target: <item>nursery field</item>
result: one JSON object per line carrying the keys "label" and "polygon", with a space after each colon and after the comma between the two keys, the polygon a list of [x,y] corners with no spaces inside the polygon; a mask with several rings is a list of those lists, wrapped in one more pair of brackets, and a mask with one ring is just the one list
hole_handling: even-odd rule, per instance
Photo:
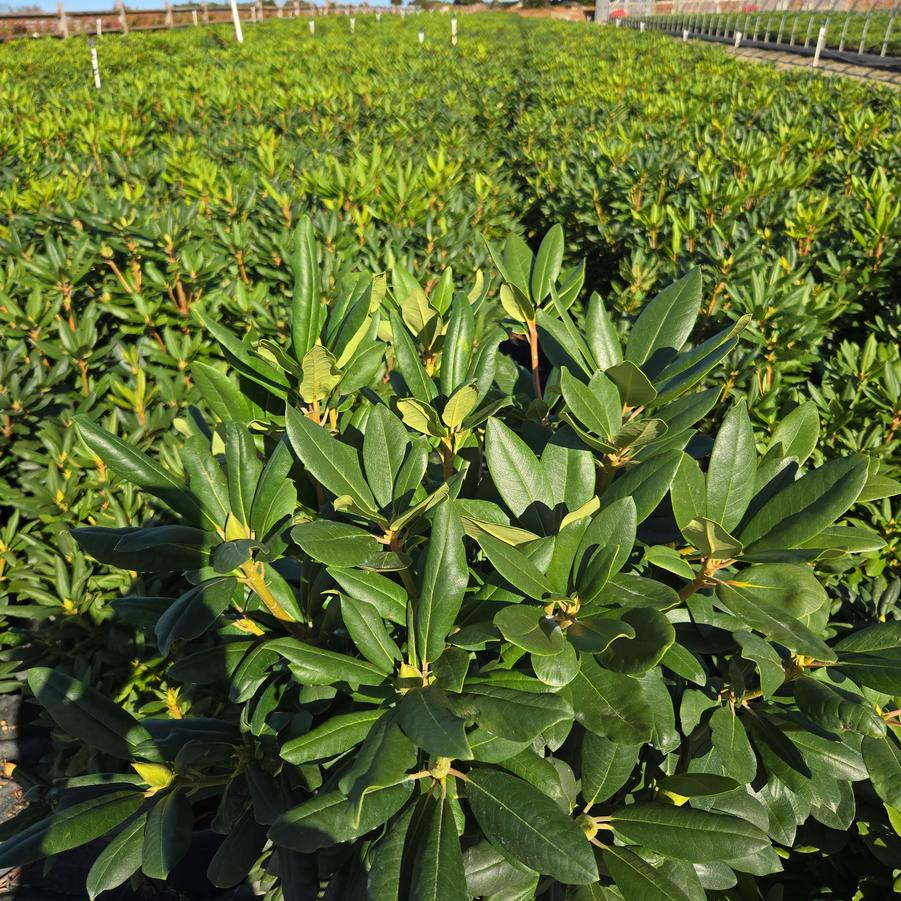
{"label": "nursery field", "polygon": [[901,94],[855,83],[744,65],[719,49],[649,33],[495,14],[461,16],[455,48],[447,15],[343,17],[248,25],[240,47],[226,27],[98,39],[102,88],[94,88],[86,42],[39,40],[0,46],[0,666],[0,693],[23,696],[42,748],[12,771],[29,807],[0,827],[0,868],[27,867],[94,842],[75,862],[91,896],[148,881],[156,898],[219,897],[243,883],[268,899],[641,899],[886,898],[901,879]]}

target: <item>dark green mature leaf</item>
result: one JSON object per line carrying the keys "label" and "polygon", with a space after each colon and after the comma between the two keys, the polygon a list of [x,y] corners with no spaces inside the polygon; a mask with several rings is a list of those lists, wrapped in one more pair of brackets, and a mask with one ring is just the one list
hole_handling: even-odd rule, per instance
{"label": "dark green mature leaf", "polygon": [[804,463],[816,446],[819,435],[819,419],[816,406],[811,400],[799,405],[786,416],[778,421],[767,448],[767,456],[770,452],[777,453],[782,457],[793,457],[800,463]]}
{"label": "dark green mature leaf", "polygon": [[343,842],[354,840],[390,819],[406,802],[414,788],[410,781],[374,789],[363,797],[359,808],[338,791],[324,791],[282,814],[271,827],[269,837],[277,845],[307,854]]}
{"label": "dark green mature leaf", "polygon": [[292,251],[289,261],[294,277],[291,324],[292,346],[296,360],[301,361],[314,344],[319,336],[325,316],[325,308],[321,302],[319,272],[316,243],[311,222],[308,216],[304,216],[300,221],[295,231]]}
{"label": "dark green mature leaf", "polygon": [[249,872],[259,858],[267,839],[267,828],[255,820],[252,810],[248,810],[239,818],[215,853],[208,867],[207,876],[212,884],[220,888],[230,888],[245,880]]}
{"label": "dark green mature leaf", "polygon": [[834,646],[836,651],[843,653],[848,652],[871,653],[886,657],[901,656],[901,620],[871,625],[845,636]]}
{"label": "dark green mature leaf", "polygon": [[784,488],[766,502],[740,530],[738,535],[748,552],[757,552],[798,547],[836,521],[854,502],[865,484],[867,476],[867,462],[865,457],[858,455],[827,462]]}
{"label": "dark green mature leaf", "polygon": [[626,496],[605,504],[593,518],[585,530],[573,560],[573,576],[581,601],[586,604],[597,602],[607,582],[621,570],[627,561],[634,547],[637,525],[637,512],[633,497]]}
{"label": "dark green mature leaf", "polygon": [[634,635],[615,639],[598,657],[599,662],[604,666],[619,673],[638,674],[645,672],[655,666],[663,657],[675,640],[675,630],[664,614],[651,608],[633,608],[622,613],[622,620],[634,630]]}
{"label": "dark green mature leaf", "polygon": [[607,800],[626,784],[638,762],[641,745],[617,743],[587,731],[582,739],[581,752],[581,794],[588,804],[602,803]]}
{"label": "dark green mature leaf", "polygon": [[367,481],[379,505],[384,508],[389,506],[393,499],[394,484],[403,463],[409,443],[406,431],[401,421],[384,405],[376,405],[372,410],[366,422],[363,446],[363,463]]}
{"label": "dark green mature leaf", "polygon": [[149,877],[157,879],[166,879],[170,872],[186,853],[190,844],[194,821],[192,804],[182,792],[173,790],[159,799],[149,811],[145,828],[142,855],[142,871]]}
{"label": "dark green mature leaf", "polygon": [[464,721],[456,715],[449,699],[443,690],[435,684],[426,687],[414,689],[405,694],[399,706],[400,726],[411,741],[431,755],[456,759],[472,759],[472,752],[466,738]]}
{"label": "dark green mature leaf", "polygon": [[304,552],[317,561],[336,567],[349,567],[358,566],[379,552],[381,547],[372,534],[361,528],[345,523],[322,519],[297,525],[291,531],[291,536]]}
{"label": "dark green mature leaf", "polygon": [[399,648],[389,634],[380,615],[374,607],[366,603],[352,598],[342,597],[341,602],[342,619],[352,640],[362,655],[374,665],[380,667],[386,674],[393,671],[396,662],[402,658]]}
{"label": "dark green mature leaf", "polygon": [[609,439],[619,431],[622,422],[620,397],[616,386],[602,372],[596,372],[586,385],[570,373],[566,368],[561,371],[561,389],[567,407],[580,423],[596,434]]}
{"label": "dark green mature leaf", "polygon": [[142,792],[133,790],[108,792],[61,809],[47,817],[32,824],[0,844],[0,868],[7,869],[43,860],[53,855],[87,843],[105,834],[135,813],[143,803],[144,797]]}
{"label": "dark green mature leaf", "polygon": [[850,730],[879,739],[887,733],[885,723],[877,714],[873,708],[863,697],[809,677],[801,677],[792,683],[795,698],[800,710],[814,722],[832,732]]}
{"label": "dark green mature leaf", "polygon": [[657,392],[652,383],[645,374],[636,364],[628,359],[606,370],[605,375],[617,386],[622,403],[627,406],[632,407],[644,406],[654,401]]}
{"label": "dark green mature leaf", "polygon": [[848,652],[842,654],[836,667],[842,672],[861,685],[892,696],[901,696],[901,655],[869,654]]}
{"label": "dark green mature leaf", "polygon": [[378,667],[369,662],[302,642],[292,638],[283,638],[267,642],[263,647],[268,651],[276,653],[284,658],[289,662],[292,672],[301,683],[309,685],[327,685],[337,682],[345,682],[355,685],[381,685],[385,679],[385,673]]}
{"label": "dark green mature leaf", "polygon": [[757,770],[757,760],[741,721],[730,705],[717,707],[710,719],[712,743],[718,755],[722,772],[743,784],[750,783],[755,777]]}
{"label": "dark green mature leaf", "polygon": [[731,408],[724,418],[716,437],[707,471],[706,486],[706,517],[730,532],[738,525],[748,506],[754,491],[757,455],[753,431],[745,402],[743,398]]}
{"label": "dark green mature leaf", "polygon": [[406,615],[406,592],[395,582],[381,574],[329,566],[328,572],[346,594],[373,606],[383,618],[395,622],[403,622]]}
{"label": "dark green mature leaf", "polygon": [[278,442],[263,469],[255,489],[251,506],[249,523],[259,541],[265,539],[273,528],[293,514],[297,505],[297,490],[289,475],[295,461],[286,435]]}
{"label": "dark green mature leaf", "polygon": [[229,496],[232,513],[244,524],[249,523],[252,501],[262,469],[262,465],[252,437],[244,423],[228,422],[225,426],[226,470],[228,478]]}
{"label": "dark green mature leaf", "polygon": [[176,599],[156,623],[155,634],[160,653],[166,657],[174,641],[187,640],[198,637],[215,623],[218,618],[228,607],[237,584],[235,578],[225,577],[206,581],[184,593]]}
{"label": "dark green mature leaf", "polygon": [[194,360],[191,366],[191,374],[210,409],[224,422],[234,421],[248,423],[252,417],[250,404],[236,385],[223,373],[211,366],[199,360]]}
{"label": "dark green mature leaf", "polygon": [[563,697],[550,693],[538,693],[513,689],[487,683],[474,683],[470,682],[456,704],[456,709],[468,719],[473,719],[481,726],[501,737],[515,741],[530,741],[559,723],[570,720],[573,715],[572,707]]}
{"label": "dark green mature leaf", "polygon": [[612,824],[617,834],[628,841],[637,843],[660,853],[683,860],[699,862],[747,857],[770,847],[767,835],[755,826],[734,816],[654,803],[638,803],[615,812],[612,816]]}
{"label": "dark green mature leaf", "polygon": [[603,853],[604,861],[610,873],[624,897],[633,901],[692,901],[691,897],[659,870],[653,867],[629,849],[610,845],[605,848]]}
{"label": "dark green mature leaf", "polygon": [[521,519],[523,525],[545,535],[552,534],[548,512],[553,504],[553,495],[546,475],[537,458],[527,445],[500,420],[493,418],[488,420],[486,429],[485,446],[487,465],[496,489],[514,516]]}
{"label": "dark green mature leaf", "polygon": [[770,602],[769,592],[744,583],[729,585],[722,583],[717,586],[717,597],[727,609],[755,629],[793,651],[827,661],[835,660],[835,655],[825,642],[793,616],[784,612],[782,608]]}
{"label": "dark green mature leaf", "polygon": [[309,473],[325,488],[337,497],[349,495],[362,509],[375,510],[376,502],[363,476],[356,450],[331,436],[326,429],[316,424],[292,407],[286,409],[287,433],[293,447]]}
{"label": "dark green mature leaf", "polygon": [[519,605],[512,605],[505,607],[495,615],[494,623],[506,640],[536,656],[555,656],[563,651],[566,640],[558,623],[552,618],[547,616],[542,608],[523,603]]}
{"label": "dark green mature leaf", "polygon": [[399,313],[394,310],[390,315],[392,335],[392,344],[395,357],[396,369],[402,377],[411,396],[422,403],[429,404],[437,395],[437,390],[431,377],[429,377],[421,361],[413,341]]}
{"label": "dark green mature leaf", "polygon": [[419,595],[414,601],[416,649],[422,662],[435,661],[444,651],[446,638],[453,628],[468,584],[469,572],[463,539],[464,533],[462,522],[450,501],[443,501],[432,514],[432,528],[430,545],[425,557]]}
{"label": "dark green mature leaf", "polygon": [[[693,269],[688,274],[668,286],[646,305],[631,329],[626,348],[626,359],[640,365],[649,361],[657,372],[683,346],[691,333],[700,310],[702,281],[700,269]],[[661,358],[658,363],[655,353]]]}
{"label": "dark green mature leaf", "polygon": [[165,503],[172,509],[192,522],[201,522],[202,511],[180,480],[159,466],[144,454],[124,442],[82,415],[74,417],[79,434],[90,449],[115,473]]}
{"label": "dark green mature leaf", "polygon": [[144,833],[147,815],[142,814],[126,825],[97,857],[87,875],[86,888],[91,901],[103,892],[118,887],[140,869],[142,860]]}
{"label": "dark green mature leaf", "polygon": [[451,803],[444,793],[430,795],[423,799],[422,817],[417,821],[418,833],[410,877],[410,897],[423,901],[468,901],[469,897],[467,890],[461,849]]}
{"label": "dark green mature leaf", "polygon": [[539,600],[554,593],[552,584],[525,553],[486,532],[482,532],[477,537],[477,541],[495,570],[508,582],[527,597]]}
{"label": "dark green mature leaf", "polygon": [[650,740],[653,729],[653,716],[643,695],[640,684],[630,676],[609,671],[598,666],[592,657],[582,654],[580,674],[569,685],[576,720],[591,732],[619,743],[636,744]]}
{"label": "dark green mature leaf", "polygon": [[681,462],[682,455],[681,451],[671,451],[656,456],[618,477],[602,496],[602,506],[607,506],[620,499],[631,497],[635,505],[637,523],[642,523],[658,506],[669,490]]}
{"label": "dark green mature leaf", "polygon": [[880,798],[893,808],[901,809],[901,744],[896,736],[889,734],[882,738],[864,737],[860,747],[873,787]]}
{"label": "dark green mature leaf", "polygon": [[531,268],[529,288],[532,300],[535,305],[540,305],[548,295],[552,287],[557,281],[562,263],[564,244],[564,237],[563,228],[558,224],[554,224],[545,235],[540,245]]}
{"label": "dark green mature leaf", "polygon": [[534,872],[514,863],[497,848],[489,842],[483,840],[465,850],[463,857],[464,869],[467,889],[471,895],[478,897],[488,897],[506,891],[520,891],[531,886],[538,877]]}
{"label": "dark green mature leaf", "polygon": [[599,875],[591,848],[580,828],[555,802],[518,777],[486,768],[471,770],[466,785],[466,797],[476,819],[488,839],[529,868],[549,875],[566,884],[584,884],[596,881]]}
{"label": "dark green mature leaf", "polygon": [[339,755],[361,743],[384,712],[380,708],[333,716],[321,725],[307,733],[287,741],[280,747],[279,754],[283,759],[293,764],[298,765]]}
{"label": "dark green mature leaf", "polygon": [[[151,743],[151,735],[134,717],[116,703],[80,681],[59,670],[32,666],[27,676],[30,689],[39,702],[62,729],[94,748],[118,758],[128,760],[134,758],[136,746]],[[160,759],[155,756],[146,759]]]}

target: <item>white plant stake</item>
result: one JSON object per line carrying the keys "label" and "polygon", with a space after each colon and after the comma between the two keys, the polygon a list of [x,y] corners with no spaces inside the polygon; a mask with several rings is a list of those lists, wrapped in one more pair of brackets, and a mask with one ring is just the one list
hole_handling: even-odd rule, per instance
{"label": "white plant stake", "polygon": [[381,17],[381,12],[377,11],[375,14],[375,20],[377,24],[380,23]]}
{"label": "white plant stake", "polygon": [[688,29],[683,29],[682,35],[683,39],[683,42],[688,42],[689,37],[689,33]]}
{"label": "white plant stake", "polygon": [[457,19],[455,13],[451,18],[451,40],[452,46],[456,46],[457,42]]}
{"label": "white plant stake", "polygon": [[741,31],[735,31],[735,37],[734,46],[737,50],[740,46],[743,35]]}
{"label": "white plant stake", "polygon": [[646,23],[642,21],[640,24],[640,32],[644,32],[646,27]]}
{"label": "white plant stake", "polygon": [[355,31],[355,18],[356,17],[352,16],[349,18],[350,32],[352,35]]}
{"label": "white plant stake", "polygon": [[819,65],[820,55],[825,43],[827,29],[826,26],[822,26],[819,30],[818,38],[813,59],[812,66],[817,68]]}
{"label": "white plant stake", "polygon": [[96,19],[96,33],[98,37],[102,35],[102,20],[99,16]]}
{"label": "white plant stake", "polygon": [[420,28],[418,34],[418,40],[420,45],[423,45],[424,41],[424,29]]}
{"label": "white plant stake", "polygon": [[101,87],[101,81],[96,43],[96,38],[92,36],[89,39],[92,69],[95,88],[99,90]]}
{"label": "white plant stake", "polygon": [[198,13],[196,9],[192,9],[192,20],[194,27],[198,26]]}
{"label": "white plant stake", "polygon": [[236,41],[240,44],[243,44],[243,34],[236,0],[231,0],[231,9],[234,27]]}
{"label": "white plant stake", "polygon": [[311,18],[309,21],[309,30],[312,36],[313,35],[315,34],[315,20]]}

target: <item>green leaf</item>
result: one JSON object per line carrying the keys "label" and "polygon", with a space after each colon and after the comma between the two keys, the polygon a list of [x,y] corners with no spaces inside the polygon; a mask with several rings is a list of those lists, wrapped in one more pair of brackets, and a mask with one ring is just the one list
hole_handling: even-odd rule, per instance
{"label": "green leaf", "polygon": [[635,901],[694,901],[691,897],[659,870],[653,867],[629,849],[610,845],[605,848],[603,854],[604,861],[617,886],[623,892],[623,897]]}
{"label": "green leaf", "polygon": [[147,877],[158,879],[166,879],[170,872],[186,853],[191,841],[194,820],[192,805],[185,795],[178,791],[171,791],[155,803],[148,813],[144,836],[142,856],[142,870]]}
{"label": "green leaf", "polygon": [[748,552],[798,547],[834,523],[855,501],[867,479],[867,462],[865,457],[857,455],[827,462],[784,488],[763,504],[739,532],[738,536]]}
{"label": "green leaf", "polygon": [[407,596],[405,591],[397,583],[386,577],[377,573],[334,567],[329,567],[328,572],[346,594],[373,606],[382,618],[394,622],[401,623],[405,621]]}
{"label": "green leaf", "polygon": [[727,776],[700,772],[696,773],[682,773],[664,776],[658,781],[658,787],[670,797],[691,798],[711,796],[731,792],[739,787],[739,781]]}
{"label": "green leaf", "polygon": [[145,825],[147,816],[143,814],[125,826],[97,857],[87,875],[86,888],[91,901],[103,892],[117,887],[131,877],[141,866]]}
{"label": "green leaf", "polygon": [[442,792],[438,796],[428,795],[422,800],[423,808],[422,815],[417,822],[417,833],[410,877],[410,897],[420,901],[468,901],[469,897],[464,873],[463,858],[451,803],[447,796]]}
{"label": "green leaf", "polygon": [[475,319],[471,304],[465,296],[459,294],[453,302],[447,324],[447,329],[442,350],[439,384],[441,394],[448,397],[465,382],[473,354],[473,348],[475,333]]}
{"label": "green leaf", "polygon": [[638,763],[639,753],[641,745],[617,743],[587,731],[583,736],[581,748],[581,794],[588,804],[599,804],[606,801],[625,785]]}
{"label": "green leaf", "polygon": [[750,783],[755,777],[757,770],[757,760],[741,721],[730,706],[720,706],[713,713],[710,720],[713,746],[718,755],[721,768],[724,774],[743,784]]}
{"label": "green leaf", "polygon": [[261,541],[265,539],[276,525],[285,521],[293,514],[297,506],[297,490],[289,475],[294,464],[294,459],[287,437],[283,436],[275,447],[263,469],[253,495],[249,523],[257,539]]}
{"label": "green leaf", "polygon": [[289,405],[286,412],[287,431],[290,442],[307,470],[321,485],[337,497],[349,495],[362,510],[374,510],[376,506],[375,500],[363,476],[356,450],[331,436],[327,430],[317,425]]}
{"label": "green leaf", "polygon": [[896,654],[889,656],[845,652],[841,654],[836,668],[859,684],[894,697],[901,697],[901,655]]}
{"label": "green leaf", "polygon": [[579,652],[598,653],[604,651],[616,640],[622,638],[630,639],[635,637],[636,633],[634,628],[623,620],[598,616],[583,616],[570,623],[566,631],[566,638]]}
{"label": "green leaf", "polygon": [[580,672],[569,685],[576,720],[590,732],[622,744],[640,744],[650,740],[653,729],[653,717],[638,681],[629,676],[602,669],[589,655],[582,655]]}
{"label": "green leaf", "polygon": [[79,434],[89,448],[115,473],[168,505],[171,509],[185,517],[191,522],[199,522],[202,517],[202,512],[181,481],[160,467],[147,456],[100,427],[81,414],[74,417]]}
{"label": "green leaf", "polygon": [[509,774],[481,767],[471,770],[466,785],[466,797],[476,819],[488,840],[526,866],[566,884],[586,884],[598,880],[597,868],[590,845],[579,827],[555,802],[523,780]]}
{"label": "green leaf", "polygon": [[563,229],[559,224],[555,224],[544,236],[534,260],[530,275],[530,292],[532,300],[536,306],[540,305],[549,294],[559,275],[562,262],[564,246],[564,236]]}
{"label": "green leaf", "polygon": [[882,738],[864,737],[860,747],[874,790],[885,803],[895,808],[901,808],[901,745],[893,735],[889,734]]}
{"label": "green leaf", "polygon": [[464,721],[455,714],[450,701],[442,689],[434,684],[426,687],[413,689],[405,694],[399,706],[400,725],[407,737],[426,752],[437,756],[455,759],[472,759],[472,753],[466,737]]}
{"label": "green leaf", "polygon": [[416,647],[422,663],[436,660],[444,650],[446,638],[453,628],[468,584],[469,572],[463,540],[464,533],[462,524],[450,501],[443,501],[432,514],[432,528],[429,546],[424,559],[419,596],[414,602]]}
{"label": "green leaf", "polygon": [[656,397],[657,391],[648,378],[635,363],[627,360],[605,370],[606,376],[617,386],[622,403],[630,407],[636,407],[650,404]]}
{"label": "green leaf", "polygon": [[437,396],[437,390],[432,379],[426,372],[409,332],[399,314],[395,311],[390,314],[392,337],[392,345],[395,358],[395,367],[402,377],[411,396],[423,403],[428,404]]}
{"label": "green leaf", "polygon": [[524,604],[506,606],[495,615],[494,623],[505,639],[514,645],[536,656],[555,656],[563,650],[566,640],[558,623],[552,618],[547,616],[542,608]]}
{"label": "green leaf", "polygon": [[587,386],[564,368],[561,372],[560,382],[562,394],[568,408],[578,421],[591,431],[605,438],[609,439],[619,431],[622,421],[620,396],[616,386],[602,372],[595,372]]}
{"label": "green leaf", "polygon": [[637,524],[641,523],[650,516],[661,502],[669,490],[681,462],[682,451],[670,451],[654,457],[636,466],[614,480],[613,484],[602,494],[602,506],[610,506],[614,501],[630,496],[635,504]]}
{"label": "green leaf", "polygon": [[835,654],[824,641],[799,621],[770,600],[772,592],[766,587],[759,589],[752,583],[742,582],[734,585],[718,584],[716,591],[717,597],[724,606],[754,629],[783,645],[790,650],[825,661],[835,660]]}
{"label": "green leaf", "polygon": [[264,648],[283,657],[289,662],[291,670],[297,680],[303,684],[312,685],[329,685],[335,682],[346,682],[352,685],[363,685],[378,686],[384,682],[385,673],[371,663],[305,643],[293,638],[283,638],[267,642]]}
{"label": "green leaf", "polygon": [[300,524],[292,528],[291,536],[301,549],[313,559],[335,567],[351,567],[360,565],[381,550],[381,546],[372,534],[361,528],[345,523],[322,519]]}
{"label": "green leaf", "polygon": [[726,414],[715,439],[707,472],[706,485],[706,517],[718,524],[727,532],[733,531],[738,525],[747,509],[754,491],[757,455],[753,431],[745,402],[742,398]]}
{"label": "green leaf", "polygon": [[45,860],[53,855],[88,843],[110,831],[136,812],[144,801],[143,793],[135,790],[109,792],[60,809],[49,816],[28,826],[0,844],[0,868],[7,869]]}
{"label": "green leaf", "polygon": [[[59,670],[32,666],[28,671],[27,680],[32,693],[64,732],[105,753],[120,759],[129,760],[133,758],[136,746],[151,742],[151,735],[134,717],[114,702],[78,680]],[[160,759],[155,755],[151,759]]]}
{"label": "green leaf", "polygon": [[557,724],[572,719],[573,711],[566,699],[551,693],[537,693],[513,689],[487,683],[479,684],[468,683],[457,705],[458,711],[498,736],[515,741],[531,741]]}
{"label": "green leaf", "polygon": [[304,216],[300,221],[295,231],[293,248],[289,261],[294,277],[291,330],[294,356],[300,362],[313,346],[319,336],[325,314],[325,309],[321,302],[317,249],[311,222],[308,216]]}
{"label": "green leaf", "polygon": [[870,703],[860,696],[809,677],[803,676],[791,683],[799,710],[818,725],[832,732],[853,731],[875,738],[882,738],[886,733],[886,723],[878,716]]}
{"label": "green leaf", "polygon": [[700,269],[693,269],[685,276],[669,285],[645,306],[631,329],[626,347],[626,359],[638,365],[650,363],[657,372],[682,348],[691,333],[700,310],[702,285]]}
{"label": "green leaf", "polygon": [[295,765],[331,758],[350,750],[364,740],[377,720],[383,715],[384,711],[376,709],[333,716],[322,724],[305,734],[289,740],[280,747],[279,754],[283,759]]}
{"label": "green leaf", "polygon": [[531,886],[538,878],[534,872],[514,863],[489,842],[483,840],[465,850],[463,857],[467,889],[473,897],[490,897],[506,891],[520,891]]}
{"label": "green leaf", "polygon": [[239,388],[223,373],[198,359],[191,362],[191,375],[210,409],[223,422],[236,421],[248,424],[252,418],[251,406]]}
{"label": "green leaf", "polygon": [[370,605],[352,598],[341,597],[341,611],[342,619],[354,644],[364,657],[387,674],[393,672],[396,661],[401,660],[401,653],[396,644],[389,634],[378,611]]}
{"label": "green leaf", "polygon": [[446,434],[446,430],[437,413],[430,405],[414,398],[403,398],[396,401],[396,408],[406,426],[413,430],[432,437],[441,437]]}
{"label": "green leaf", "polygon": [[543,535],[549,535],[554,533],[549,514],[553,501],[551,487],[541,464],[528,446],[500,420],[493,418],[488,420],[485,436],[485,446],[487,465],[493,482],[499,494],[515,517],[521,518],[524,526]]}
{"label": "green leaf", "polygon": [[232,826],[224,841],[220,844],[207,869],[207,877],[214,886],[221,888],[230,888],[245,880],[249,872],[257,861],[266,843],[267,829],[256,821],[252,810],[247,810]]}
{"label": "green leaf", "polygon": [[769,698],[781,687],[785,680],[785,669],[782,659],[770,643],[759,636],[749,632],[739,631],[732,633],[741,648],[741,656],[754,663],[760,678],[761,688],[764,697]]}
{"label": "green leaf", "polygon": [[310,853],[344,842],[352,841],[390,819],[407,801],[413,789],[413,783],[409,781],[375,789],[362,798],[360,809],[338,791],[324,791],[282,814],[271,827],[269,837],[275,844],[303,853]]}
{"label": "green leaf", "polygon": [[181,451],[181,458],[188,480],[191,493],[202,508],[209,526],[217,530],[222,529],[230,512],[227,481],[219,463],[210,450],[210,445],[205,436],[195,435],[186,441]]}
{"label": "green leaf", "polygon": [[498,574],[526,596],[538,600],[554,593],[551,583],[526,554],[502,540],[486,532],[480,532],[477,536],[477,542]]}
{"label": "green leaf", "polygon": [[681,531],[686,540],[703,556],[721,560],[738,557],[742,553],[743,547],[739,541],[716,522],[706,518],[691,519],[681,527]]}
{"label": "green leaf", "polygon": [[625,611],[622,615],[622,620],[634,629],[634,636],[617,638],[602,652],[598,655],[599,662],[604,666],[619,673],[640,674],[657,665],[675,640],[675,629],[663,613],[651,608],[634,608]]}
{"label": "green leaf", "polygon": [[781,458],[794,457],[800,465],[804,463],[816,447],[819,436],[819,419],[815,402],[808,401],[801,404],[784,417],[779,420],[773,432],[767,448],[767,455],[776,454]]}
{"label": "green leaf", "polygon": [[618,335],[605,309],[601,297],[593,291],[587,304],[585,318],[586,340],[590,347],[597,367],[602,371],[606,371],[622,362],[622,352]]}
{"label": "green leaf", "polygon": [[573,578],[582,603],[588,604],[596,602],[607,582],[623,568],[632,552],[635,541],[637,526],[637,511],[632,497],[626,496],[608,503],[594,516],[584,532],[573,560]]}
{"label": "green leaf", "polygon": [[363,444],[363,464],[367,481],[380,507],[388,507],[393,499],[394,484],[405,458],[410,443],[402,423],[384,404],[374,406],[366,422]]}
{"label": "green leaf", "polygon": [[461,385],[448,400],[442,415],[443,423],[452,431],[456,431],[461,428],[465,420],[475,408],[479,398],[478,391],[474,385]]}
{"label": "green leaf", "polygon": [[237,583],[234,578],[222,578],[205,581],[186,592],[173,602],[157,622],[155,628],[155,635],[160,652],[163,656],[167,656],[173,642],[197,638],[214,625],[219,616],[228,608]]}
{"label": "green leaf", "polygon": [[301,397],[308,404],[318,403],[328,397],[341,380],[341,374],[337,367],[335,359],[331,352],[321,345],[316,344],[307,352],[302,361],[302,367],[303,377],[298,389]]}
{"label": "green leaf", "polygon": [[852,632],[843,638],[834,646],[835,650],[843,653],[847,652],[870,653],[880,654],[884,656],[901,656],[901,620],[895,620],[871,625],[859,630]]}
{"label": "green leaf", "polygon": [[654,803],[638,803],[620,810],[612,815],[611,820],[614,830],[620,837],[665,855],[694,862],[736,859],[749,856],[764,850],[771,845],[765,833],[751,824],[734,816]]}

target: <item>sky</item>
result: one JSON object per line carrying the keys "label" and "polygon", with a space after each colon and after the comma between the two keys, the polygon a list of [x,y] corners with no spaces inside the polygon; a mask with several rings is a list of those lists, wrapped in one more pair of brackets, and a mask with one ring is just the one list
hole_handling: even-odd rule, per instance
{"label": "sky", "polygon": [[[112,10],[114,6],[114,0],[64,0],[65,9],[71,12]],[[39,6],[43,11],[56,12],[56,0],[0,0],[0,11],[4,11],[8,8],[14,9],[21,6]],[[163,0],[127,0],[126,4],[127,8],[142,9],[163,9]],[[389,0],[368,0],[370,5],[388,5]],[[318,5],[322,5],[322,0],[312,0]],[[266,5],[274,0],[265,0]],[[173,5],[179,0],[172,0]]]}

